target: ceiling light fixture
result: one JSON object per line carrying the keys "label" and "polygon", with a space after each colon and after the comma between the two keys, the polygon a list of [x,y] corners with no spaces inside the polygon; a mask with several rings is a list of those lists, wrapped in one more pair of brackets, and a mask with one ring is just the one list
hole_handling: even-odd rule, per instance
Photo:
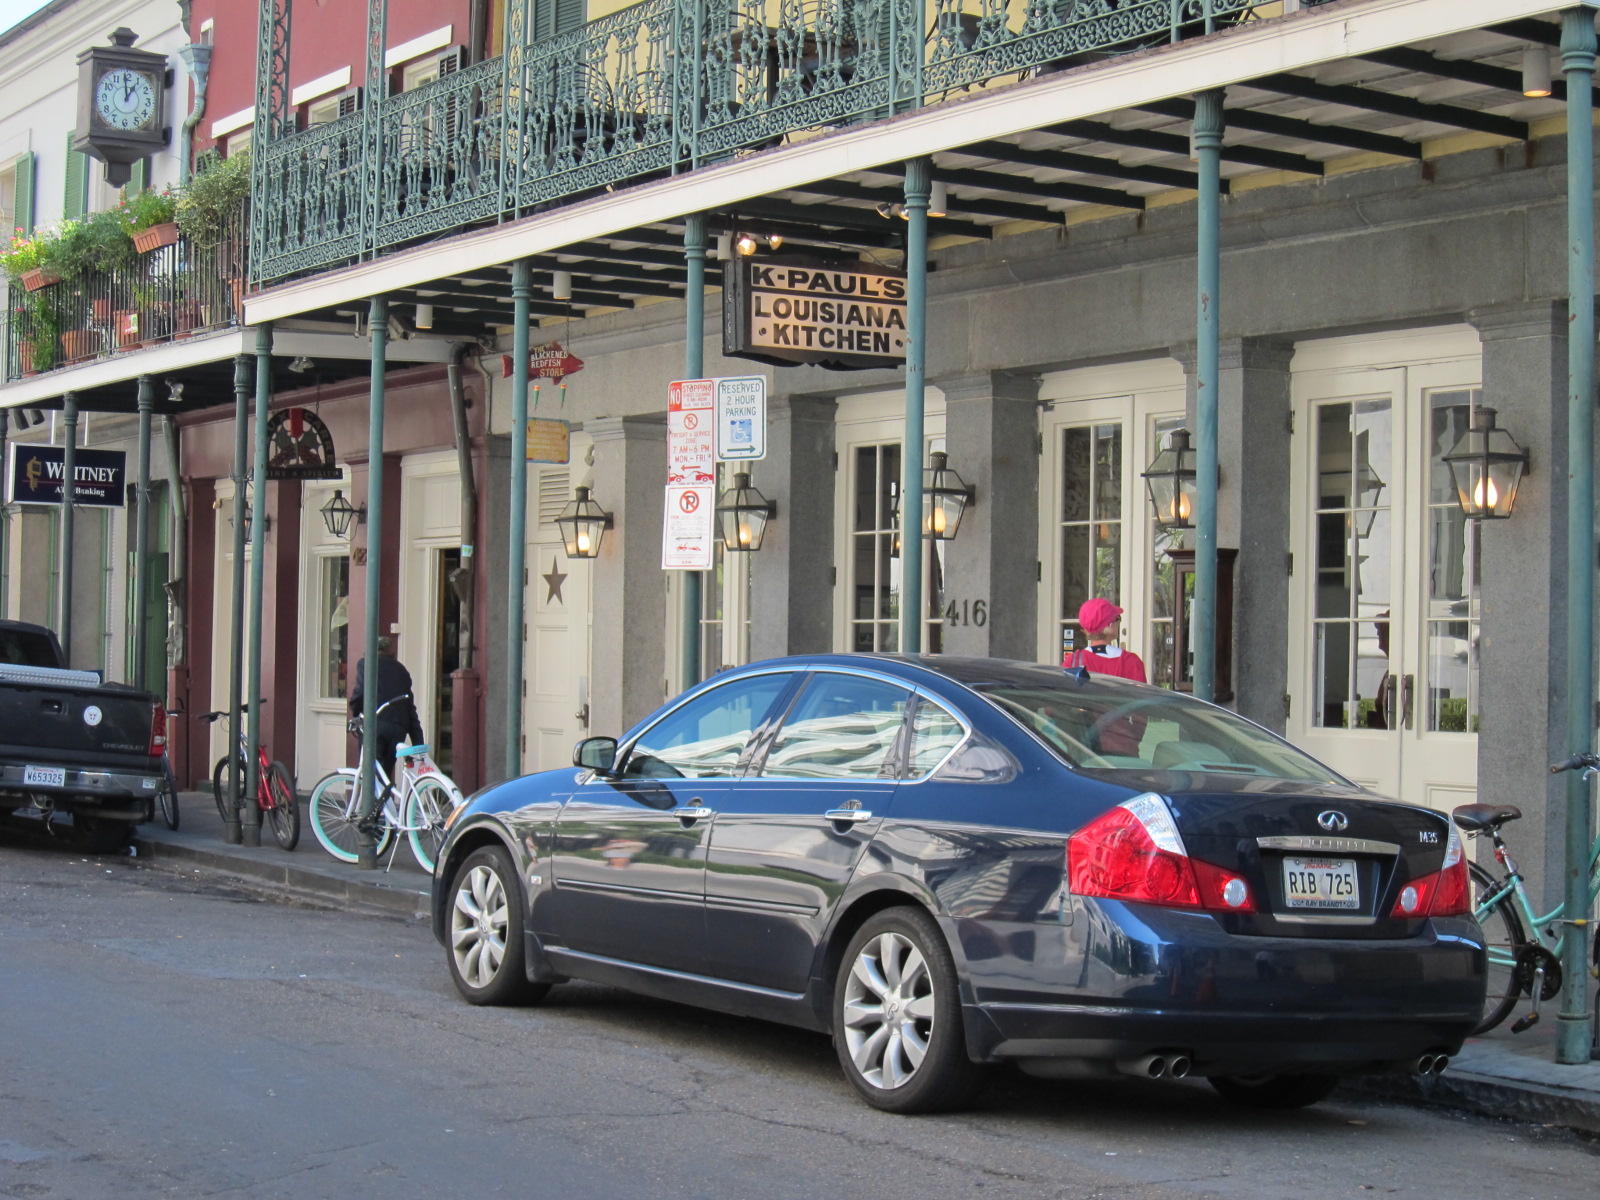
{"label": "ceiling light fixture", "polygon": [[573,279],[572,272],[565,270],[554,270],[552,274],[551,294],[553,299],[567,301],[572,299]]}
{"label": "ceiling light fixture", "polygon": [[434,309],[432,303],[417,303],[415,307],[415,325],[418,330],[431,330],[433,326]]}
{"label": "ceiling light fixture", "polygon": [[1524,96],[1530,98],[1544,98],[1552,95],[1552,74],[1550,53],[1546,47],[1531,46],[1524,49],[1522,57],[1522,91]]}

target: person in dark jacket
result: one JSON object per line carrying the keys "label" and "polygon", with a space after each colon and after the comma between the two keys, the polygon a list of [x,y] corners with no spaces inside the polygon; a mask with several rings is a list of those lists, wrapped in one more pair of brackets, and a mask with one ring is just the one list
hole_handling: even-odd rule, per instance
{"label": "person in dark jacket", "polygon": [[[383,765],[392,782],[396,775],[396,749],[402,743],[423,744],[424,737],[412,694],[412,680],[408,671],[391,652],[392,642],[389,637],[379,637],[378,644],[376,703],[378,709],[376,720],[377,761]],[[349,706],[353,718],[364,714],[366,672],[364,656],[357,664]]]}

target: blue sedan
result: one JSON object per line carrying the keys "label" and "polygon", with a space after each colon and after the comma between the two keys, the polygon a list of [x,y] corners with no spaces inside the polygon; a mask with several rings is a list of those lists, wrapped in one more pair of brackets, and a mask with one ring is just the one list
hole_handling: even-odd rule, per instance
{"label": "blue sedan", "polygon": [[820,655],[765,661],[723,673],[669,703],[620,740],[594,736],[577,744],[574,765],[488,787],[455,813],[434,877],[433,925],[459,992],[473,1004],[530,1003],[567,978],[591,980],[677,1001],[831,1033],[846,1077],[871,1106],[904,1113],[951,1109],[970,1099],[990,1064],[1009,1062],[1048,1078],[1203,1075],[1224,1098],[1250,1106],[1300,1106],[1320,1100],[1347,1073],[1441,1071],[1482,1015],[1486,965],[1460,838],[1444,814],[1379,798],[1235,713],[1165,690],[1030,663],[947,657]]}

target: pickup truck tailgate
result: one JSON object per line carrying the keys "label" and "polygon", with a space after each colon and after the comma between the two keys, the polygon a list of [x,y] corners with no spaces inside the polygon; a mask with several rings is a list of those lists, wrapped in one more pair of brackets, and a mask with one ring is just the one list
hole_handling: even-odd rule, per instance
{"label": "pickup truck tailgate", "polygon": [[[6,686],[0,688],[0,756],[19,758],[44,757],[54,762],[77,764],[104,763],[109,755],[125,762],[129,755],[149,759],[154,707],[148,693],[120,684],[83,683],[81,678],[96,679],[92,673],[38,668],[0,667]],[[30,682],[21,682],[16,675],[30,676]]]}

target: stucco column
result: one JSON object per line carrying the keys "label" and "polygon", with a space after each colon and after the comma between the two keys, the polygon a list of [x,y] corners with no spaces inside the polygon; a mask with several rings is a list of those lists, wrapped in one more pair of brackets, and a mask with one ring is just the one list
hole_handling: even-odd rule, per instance
{"label": "stucco column", "polygon": [[1511,830],[1516,855],[1543,912],[1562,900],[1565,778],[1549,774],[1548,763],[1567,757],[1565,680],[1567,633],[1565,605],[1567,516],[1567,370],[1566,303],[1544,302],[1483,310],[1469,315],[1482,340],[1483,403],[1497,409],[1498,421],[1530,454],[1530,464],[1519,488],[1515,511],[1508,520],[1480,522],[1480,725],[1478,741],[1478,796],[1483,802],[1516,804],[1525,815]]}
{"label": "stucco column", "polygon": [[[944,651],[951,654],[1039,660],[1037,616],[1039,590],[1038,543],[1039,472],[1037,395],[1038,379],[1033,375],[995,371],[937,380],[946,402],[945,438],[949,464],[975,490],[976,502],[965,512],[956,539],[947,545],[944,605],[954,602],[959,618],[944,625]],[[977,600],[985,602],[982,623],[974,616]]]}
{"label": "stucco column", "polygon": [[833,649],[834,493],[835,402],[832,398],[777,396],[768,404],[768,457],[750,465],[753,483],[778,504],[778,517],[768,525],[761,550],[752,554],[750,646],[751,659],[827,651]]}
{"label": "stucco column", "polygon": [[664,413],[642,416],[597,419],[583,424],[594,444],[593,499],[614,517],[614,527],[605,534],[599,557],[593,562],[592,593],[593,626],[590,727],[596,734],[619,735],[663,701],[666,670],[666,573],[661,566],[662,522],[667,469]]}

